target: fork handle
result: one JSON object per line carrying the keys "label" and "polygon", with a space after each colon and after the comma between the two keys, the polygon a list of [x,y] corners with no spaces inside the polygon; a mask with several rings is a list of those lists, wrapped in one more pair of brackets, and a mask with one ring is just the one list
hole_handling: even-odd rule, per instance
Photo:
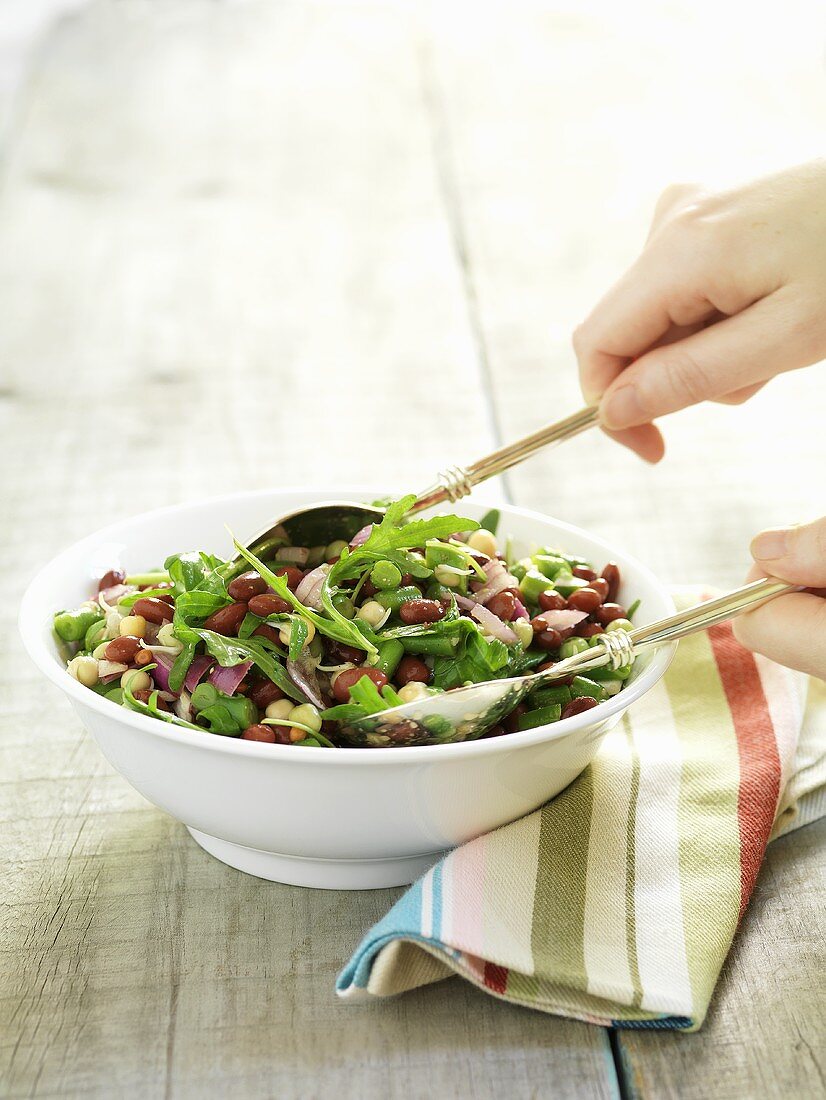
{"label": "fork handle", "polygon": [[786,593],[802,590],[803,586],[768,577],[749,583],[719,597],[696,605],[663,619],[628,632],[622,631],[611,632],[600,636],[600,644],[587,651],[559,662],[552,668],[531,678],[537,686],[610,664],[615,668],[628,664],[643,651],[664,645],[731,619],[748,610]]}
{"label": "fork handle", "polygon": [[469,494],[476,485],[510,468],[544,447],[569,439],[597,423],[598,413],[596,408],[587,407],[562,420],[546,426],[536,432],[515,441],[477,460],[467,467],[453,466],[441,472],[436,483],[419,496],[409,511],[414,513],[447,500],[455,502]]}

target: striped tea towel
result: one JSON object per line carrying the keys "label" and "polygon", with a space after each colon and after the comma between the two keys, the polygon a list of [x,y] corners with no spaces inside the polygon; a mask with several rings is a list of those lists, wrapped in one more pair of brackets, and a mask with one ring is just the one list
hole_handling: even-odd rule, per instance
{"label": "striped tea towel", "polygon": [[457,973],[494,995],[516,1003],[606,1026],[699,1029],[770,839],[826,813],[826,685],[791,672],[738,646],[728,624],[684,640],[666,677],[608,734],[592,764],[576,781],[540,810],[456,849],[413,885],[365,938],[337,980],[338,994],[347,999],[395,994]]}

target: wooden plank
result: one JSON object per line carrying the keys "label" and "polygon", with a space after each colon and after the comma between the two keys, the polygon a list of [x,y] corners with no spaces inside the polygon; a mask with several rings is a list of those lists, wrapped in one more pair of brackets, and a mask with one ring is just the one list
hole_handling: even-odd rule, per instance
{"label": "wooden plank", "polygon": [[[701,176],[708,164],[720,175],[749,175],[816,154],[826,114],[816,46],[801,32],[802,6],[792,4],[782,51],[770,43],[774,29],[757,22],[748,29],[749,49],[733,48],[743,29],[724,18],[708,41],[710,4],[647,9],[642,28],[625,7],[613,18],[572,8],[566,16],[535,9],[509,21],[483,13],[464,25],[461,45],[449,20],[437,27],[426,58],[450,164],[496,405],[504,436],[515,437],[580,405],[570,333],[598,296],[637,254],[658,191],[670,181]],[[628,548],[673,582],[737,584],[746,570],[749,536],[762,527],[808,516],[821,491],[820,379],[814,370],[777,380],[743,409],[704,406],[666,422],[669,452],[662,466],[652,470],[602,437],[583,437],[511,473],[515,499],[596,531]],[[824,1031],[824,1008],[817,985],[823,972],[822,829],[811,828],[775,846],[705,1028],[696,1037],[619,1033],[628,1095],[699,1097],[819,1095],[824,1085],[817,1044]],[[776,81],[764,82],[767,55],[774,57]],[[701,118],[702,143],[685,143]],[[790,101],[798,107],[788,128]],[[659,47],[679,41],[680,50]]]}
{"label": "wooden plank", "polygon": [[[25,123],[12,150],[0,213],[0,360],[4,515],[13,516],[0,549],[0,639],[13,636],[13,612],[29,574],[68,540],[141,508],[240,487],[347,480],[416,486],[443,461],[479,452],[491,439],[463,282],[437,184],[414,36],[404,14],[367,7],[170,3],[96,5],[57,29],[32,76]],[[501,1005],[456,980],[383,1004],[353,1007],[335,1001],[333,977],[366,928],[385,911],[397,891],[327,895],[248,879],[207,857],[174,821],[148,805],[111,771],[66,706],[13,647],[1,660],[0,813],[9,851],[1,921],[0,1041],[3,1095],[373,1097],[540,1095],[553,1079],[554,1096],[611,1096],[615,1078],[603,1031]]]}

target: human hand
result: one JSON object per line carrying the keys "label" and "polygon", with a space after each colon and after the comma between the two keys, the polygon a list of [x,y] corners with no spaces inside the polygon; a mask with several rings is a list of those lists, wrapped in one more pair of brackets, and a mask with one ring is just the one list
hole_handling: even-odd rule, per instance
{"label": "human hand", "polygon": [[583,393],[591,405],[599,401],[603,428],[648,461],[660,461],[665,445],[653,419],[706,399],[740,404],[776,374],[813,364],[826,354],[826,159],[778,174],[734,190],[709,195],[688,187],[672,187],[661,196],[643,253],[573,334]]}
{"label": "human hand", "polygon": [[781,596],[733,620],[734,634],[743,645],[780,663],[826,679],[826,543],[826,517],[809,524],[763,531],[752,541],[751,549],[756,563],[749,574],[749,581],[767,575],[820,590],[818,594],[803,592]]}

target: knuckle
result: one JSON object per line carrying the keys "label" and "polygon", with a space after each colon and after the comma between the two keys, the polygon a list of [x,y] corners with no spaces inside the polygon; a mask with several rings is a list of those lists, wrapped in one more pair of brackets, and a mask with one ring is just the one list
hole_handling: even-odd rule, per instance
{"label": "knuckle", "polygon": [[667,395],[676,407],[700,402],[713,394],[713,379],[704,365],[696,360],[693,355],[684,348],[677,346],[664,355],[661,365],[661,373]]}

